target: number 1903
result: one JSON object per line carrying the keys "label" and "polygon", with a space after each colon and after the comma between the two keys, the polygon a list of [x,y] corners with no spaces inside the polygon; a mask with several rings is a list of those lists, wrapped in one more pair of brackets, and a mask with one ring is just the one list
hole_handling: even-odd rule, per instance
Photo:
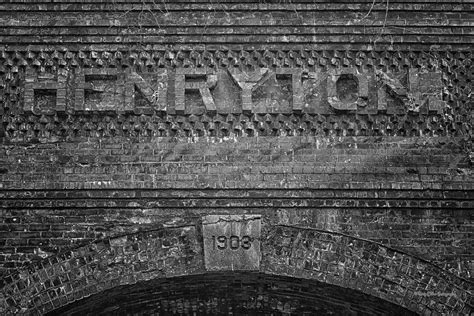
{"label": "number 1903", "polygon": [[221,235],[223,236],[212,236],[213,244],[213,249],[215,249],[224,250],[228,248],[234,250],[238,250],[236,249],[242,248],[246,250],[251,248],[252,244],[252,239],[251,237],[246,235],[241,237],[233,235],[229,237],[225,236]]}

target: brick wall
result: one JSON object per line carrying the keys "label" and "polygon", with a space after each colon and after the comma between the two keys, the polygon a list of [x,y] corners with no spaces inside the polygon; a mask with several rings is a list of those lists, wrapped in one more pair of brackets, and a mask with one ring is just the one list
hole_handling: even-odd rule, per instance
{"label": "brick wall", "polygon": [[5,162],[2,166],[2,189],[4,222],[2,226],[4,267],[13,268],[36,257],[54,253],[62,248],[104,237],[155,225],[183,216],[195,217],[207,213],[255,212],[268,214],[272,222],[319,228],[369,239],[406,251],[434,262],[459,275],[470,278],[473,274],[471,249],[472,229],[472,181],[461,139],[433,138],[400,138],[336,137],[255,137],[247,138],[194,140],[170,138],[150,139],[89,139],[85,142],[4,146]]}
{"label": "brick wall", "polygon": [[[120,1],[116,4],[93,0],[32,3],[11,0],[0,5],[0,261],[3,285],[14,289],[12,278],[24,272],[39,274],[44,264],[73,249],[86,249],[90,243],[163,228],[187,226],[198,227],[202,216],[210,214],[261,214],[266,232],[277,227],[312,229],[366,241],[392,250],[427,266],[452,285],[455,301],[449,301],[420,299],[420,308],[411,300],[394,303],[419,313],[454,311],[467,314],[472,305],[464,295],[471,293],[474,268],[473,241],[472,106],[471,94],[472,66],[472,4],[461,1],[408,1],[335,3],[331,1],[179,1]],[[245,100],[241,85],[252,83],[250,78],[264,69],[272,77]],[[354,103],[334,102],[339,96],[339,89],[357,94]],[[345,76],[357,81],[357,86],[330,84],[331,77]],[[50,298],[35,311],[50,311],[65,305]],[[305,273],[299,270],[286,274],[298,279]],[[359,289],[348,281],[341,286]],[[12,293],[25,293],[17,286]],[[374,290],[380,299],[386,297]]]}

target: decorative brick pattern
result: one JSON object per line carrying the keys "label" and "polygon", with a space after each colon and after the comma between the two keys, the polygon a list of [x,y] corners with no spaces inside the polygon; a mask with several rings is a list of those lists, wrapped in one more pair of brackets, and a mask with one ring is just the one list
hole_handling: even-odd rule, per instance
{"label": "decorative brick pattern", "polygon": [[[469,113],[469,91],[471,52],[412,52],[336,51],[228,51],[226,55],[219,51],[164,51],[160,52],[62,51],[55,50],[36,52],[3,51],[0,55],[0,73],[4,77],[0,82],[0,92],[3,96],[3,127],[5,136],[11,141],[18,142],[69,140],[79,136],[111,137],[116,136],[192,136],[339,135],[454,136],[469,135],[472,128]],[[204,82],[185,82],[183,74],[177,74],[172,96],[176,95],[176,104],[166,109],[165,103],[166,98],[162,90],[154,92],[135,72],[128,74],[128,83],[117,81],[115,89],[125,89],[127,97],[120,99],[115,95],[116,108],[97,105],[84,107],[84,91],[94,91],[90,84],[78,84],[74,92],[75,106],[64,115],[66,93],[64,89],[43,91],[55,91],[57,100],[54,108],[47,110],[34,106],[34,90],[32,84],[52,85],[56,87],[64,83],[50,81],[21,84],[25,74],[32,71],[31,66],[40,72],[65,73],[79,67],[76,77],[84,81],[83,69],[92,76],[110,76],[117,73],[117,69],[131,68],[145,74],[152,69],[177,68],[180,73],[196,74],[200,73],[207,78]],[[351,113],[315,112],[301,112],[303,105],[322,102],[311,99],[311,88],[301,95],[300,71],[315,73],[322,70],[329,73],[354,73],[375,69],[378,80],[397,93],[401,93],[390,81],[388,73],[406,72],[406,68],[420,68],[426,71],[436,71],[432,81],[449,88],[438,87],[434,93],[413,79],[409,85],[414,91],[408,100],[406,94],[396,98],[402,98],[405,105],[400,108],[387,107],[387,94],[384,89],[379,89],[378,95],[368,94],[365,76],[357,75],[361,85],[360,98],[361,111],[353,102],[350,108],[332,103],[335,109],[351,110]],[[216,113],[216,106],[209,89],[215,86],[215,79],[205,68],[246,68],[277,67],[277,76],[290,76],[293,81],[292,106],[294,113],[247,113],[251,106],[250,90],[242,89],[242,113]],[[186,89],[199,91],[208,114],[182,115],[185,109],[184,94]],[[130,103],[136,99],[134,89],[136,84],[147,101],[155,105],[146,111]],[[334,93],[329,80],[327,85],[329,100]],[[378,104],[378,108],[366,107],[367,96],[371,103]],[[417,78],[418,70],[413,70],[408,78]],[[427,82],[426,73],[420,73],[421,82]],[[421,94],[430,96],[427,104]],[[33,111],[28,115],[22,114],[23,110]],[[161,85],[165,87],[169,84],[164,80]],[[168,102],[175,102],[173,98],[168,98]],[[80,115],[86,109],[86,114]]]}

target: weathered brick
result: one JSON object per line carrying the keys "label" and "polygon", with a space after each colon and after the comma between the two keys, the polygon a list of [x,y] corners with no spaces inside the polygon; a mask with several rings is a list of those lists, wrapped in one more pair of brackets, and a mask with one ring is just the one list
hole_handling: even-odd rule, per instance
{"label": "weathered brick", "polygon": [[[472,250],[473,177],[469,89],[472,49],[467,45],[471,5],[457,1],[372,4],[368,2],[341,3],[292,1],[267,3],[256,2],[188,3],[181,1],[109,3],[97,0],[86,3],[2,3],[0,62],[0,239],[0,264],[3,276],[10,273],[0,306],[1,313],[27,312],[42,313],[71,309],[77,312],[109,310],[98,298],[107,295],[127,312],[144,308],[144,313],[187,314],[192,312],[213,314],[265,312],[289,314],[382,314],[414,311],[421,314],[471,313],[472,303],[465,304],[474,268]],[[264,219],[266,272],[233,275],[203,274],[199,230],[189,236],[173,226],[198,228],[200,217],[209,214],[261,214]],[[332,85],[328,73],[357,75],[358,103],[329,103],[328,96],[340,98],[337,84]],[[135,300],[117,289],[132,283],[151,295]],[[254,85],[251,73],[263,69],[271,75],[245,95],[243,84]],[[185,92],[183,113],[176,113],[176,97]],[[243,310],[234,309],[240,297],[249,297]],[[207,300],[182,294],[197,289]],[[157,82],[169,85],[165,93],[155,86]],[[256,287],[268,289],[258,295],[250,291]],[[151,291],[142,280],[157,282]],[[181,81],[177,72],[193,74]],[[423,106],[419,94],[430,94]],[[105,261],[107,256],[116,260],[116,267]],[[103,239],[102,253],[94,239]],[[193,247],[183,238],[181,233],[193,240]],[[102,97],[110,92],[111,99],[104,103]],[[73,251],[66,260],[63,255],[67,249]],[[29,280],[13,281],[20,274]],[[279,113],[287,102],[289,111]],[[217,111],[207,111],[214,102]],[[445,286],[434,285],[441,278]]]}

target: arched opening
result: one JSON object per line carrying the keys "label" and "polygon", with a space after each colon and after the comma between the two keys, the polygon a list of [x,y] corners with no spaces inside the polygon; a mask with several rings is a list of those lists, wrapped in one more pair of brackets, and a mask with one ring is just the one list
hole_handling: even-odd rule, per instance
{"label": "arched opening", "polygon": [[246,265],[236,270],[225,265],[214,267],[207,262],[203,242],[203,234],[197,225],[190,224],[140,232],[99,241],[66,253],[46,259],[42,262],[17,271],[6,279],[2,288],[4,300],[0,300],[0,314],[28,313],[33,314],[98,315],[103,314],[130,315],[167,314],[186,315],[246,315],[250,314],[279,315],[406,315],[412,313],[426,314],[434,312],[441,314],[472,310],[468,300],[471,284],[423,260],[370,241],[332,232],[291,226],[278,225],[264,228],[260,237],[261,262],[255,267]]}
{"label": "arched opening", "polygon": [[256,272],[216,272],[196,275],[157,279],[141,282],[131,285],[119,286],[77,301],[58,309],[52,311],[48,315],[210,315],[416,315],[405,308],[361,292],[312,280],[273,275]]}

